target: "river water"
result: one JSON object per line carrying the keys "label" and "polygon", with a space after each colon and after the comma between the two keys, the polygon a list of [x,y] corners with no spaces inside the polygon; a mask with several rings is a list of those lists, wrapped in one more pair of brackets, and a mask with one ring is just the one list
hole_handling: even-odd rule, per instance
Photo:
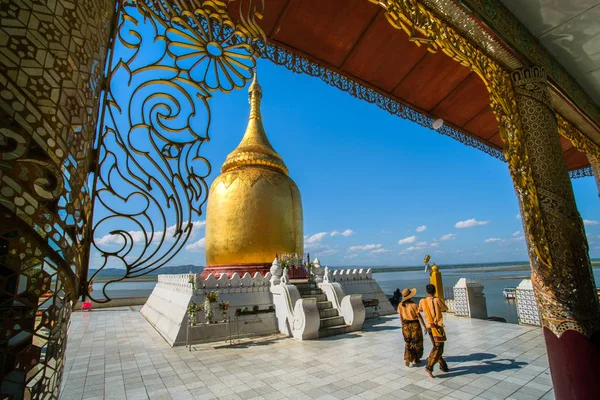
{"label": "river water", "polygon": [[[464,270],[442,270],[443,284],[447,288],[455,285],[460,278],[466,277],[478,280],[484,287],[484,293],[486,298],[488,314],[489,317],[500,317],[511,323],[517,323],[516,305],[514,300],[506,300],[503,295],[503,289],[507,287],[516,288],[523,278],[513,279],[517,276],[527,276],[529,271],[501,271],[508,266],[489,266],[485,267],[485,272],[478,272],[483,268],[479,267],[477,272],[468,272]],[[429,282],[428,274],[422,271],[381,272],[373,274],[373,277],[388,296],[392,295],[396,288],[402,289],[406,287],[411,288],[418,288],[417,297],[424,296],[426,286]],[[136,297],[149,296],[157,282],[130,281],[128,282],[118,282],[108,286],[107,293],[111,298]],[[102,289],[105,283],[94,283],[94,296],[102,297]],[[594,275],[597,286],[600,285],[600,269],[594,268]]]}

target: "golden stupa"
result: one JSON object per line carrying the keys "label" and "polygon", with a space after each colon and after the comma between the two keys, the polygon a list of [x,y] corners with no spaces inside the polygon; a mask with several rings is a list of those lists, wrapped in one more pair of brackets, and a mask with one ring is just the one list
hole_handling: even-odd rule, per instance
{"label": "golden stupa", "polygon": [[217,277],[226,272],[230,277],[235,271],[240,274],[260,272],[264,275],[268,271],[277,253],[303,253],[303,219],[300,193],[295,183],[288,175],[288,170],[282,158],[272,147],[264,130],[260,109],[262,90],[255,75],[249,91],[250,114],[246,131],[238,147],[228,155],[221,169],[221,173],[212,184],[208,196],[206,227],[206,267],[203,272],[203,278],[212,273]]}

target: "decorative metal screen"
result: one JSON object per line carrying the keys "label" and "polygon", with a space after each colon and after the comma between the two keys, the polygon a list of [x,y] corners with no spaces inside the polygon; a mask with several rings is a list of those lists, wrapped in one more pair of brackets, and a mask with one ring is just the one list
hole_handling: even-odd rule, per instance
{"label": "decorative metal screen", "polygon": [[[260,14],[254,2],[240,2],[241,23],[235,23],[229,18],[227,1],[185,1],[149,0],[123,2],[120,6],[120,15],[110,67],[108,93],[100,137],[96,170],[93,239],[93,248],[100,253],[96,274],[108,266],[121,269],[124,274],[113,282],[146,274],[164,265],[183,248],[192,231],[194,221],[201,213],[201,208],[207,198],[208,187],[205,180],[210,172],[210,164],[201,154],[202,145],[209,140],[211,92],[226,92],[244,87],[254,72],[256,39],[264,37],[255,20]],[[103,301],[108,301],[105,284]]]}

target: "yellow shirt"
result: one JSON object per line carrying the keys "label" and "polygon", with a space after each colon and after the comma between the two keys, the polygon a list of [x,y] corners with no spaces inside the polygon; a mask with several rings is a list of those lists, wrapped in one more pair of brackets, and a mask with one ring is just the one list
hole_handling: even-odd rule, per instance
{"label": "yellow shirt", "polygon": [[397,311],[400,315],[402,320],[409,320],[407,321],[417,320],[419,311],[417,304],[411,301],[407,301],[407,302],[399,304]]}
{"label": "yellow shirt", "polygon": [[419,303],[419,311],[423,312],[426,320],[427,326],[429,329],[432,325],[439,326],[444,326],[442,312],[448,309],[442,300],[437,297],[426,297],[428,298],[421,299]]}

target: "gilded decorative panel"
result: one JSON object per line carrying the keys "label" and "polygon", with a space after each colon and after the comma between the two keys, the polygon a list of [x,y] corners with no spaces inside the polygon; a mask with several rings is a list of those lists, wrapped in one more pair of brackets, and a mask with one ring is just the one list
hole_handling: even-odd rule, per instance
{"label": "gilded decorative panel", "polygon": [[114,9],[114,0],[64,0],[59,2],[42,0],[0,0],[0,308],[2,315],[1,329],[3,344],[1,397],[57,399],[60,385],[67,326],[72,305],[78,294],[78,281],[86,266],[86,227],[90,221],[91,205],[87,182],[109,35]]}
{"label": "gilded decorative panel", "polygon": [[[93,234],[92,249],[100,254],[97,273],[108,266],[122,269],[123,275],[112,282],[143,275],[164,265],[183,248],[207,198],[208,187],[205,180],[211,170],[209,161],[202,156],[201,148],[209,139],[211,117],[209,104],[213,92],[227,92],[244,87],[253,75],[256,52],[264,41],[264,35],[256,23],[262,14],[262,1],[240,1],[241,22],[235,24],[228,15],[228,1],[126,1],[120,4],[114,49],[109,68],[109,81],[104,118],[100,133],[96,171]],[[109,301],[106,291],[108,283],[98,301]]]}

